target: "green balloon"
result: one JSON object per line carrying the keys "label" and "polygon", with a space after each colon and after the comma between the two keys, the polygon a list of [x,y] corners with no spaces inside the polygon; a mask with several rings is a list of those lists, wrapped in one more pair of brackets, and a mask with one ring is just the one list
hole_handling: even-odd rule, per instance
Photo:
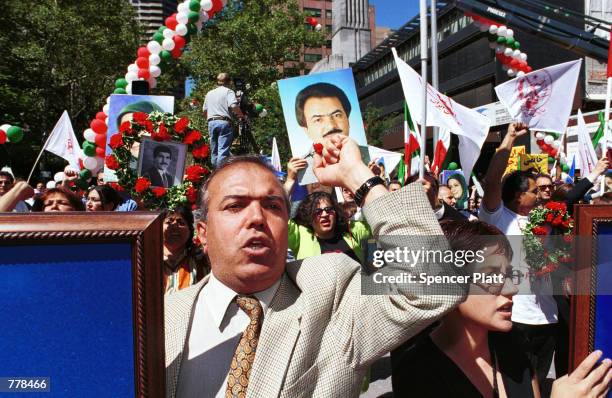
{"label": "green balloon", "polygon": [[255,111],[258,113],[262,112],[264,110],[264,106],[261,104],[256,104],[255,107]]}
{"label": "green balloon", "polygon": [[128,83],[125,78],[120,78],[116,80],[115,85],[116,88],[120,88],[125,89],[128,84]]}
{"label": "green balloon", "polygon": [[548,159],[548,163],[554,163],[555,159],[553,157],[549,156]]}
{"label": "green balloon", "polygon": [[116,88],[113,93],[116,94],[127,94],[127,91],[123,88]]}
{"label": "green balloon", "polygon": [[159,32],[156,32],[153,36],[153,40],[154,40],[161,44],[163,42],[164,38],[163,34]]}
{"label": "green balloon", "polygon": [[96,148],[95,144],[85,140],[83,143],[82,148],[85,155],[90,156],[95,156],[96,154]]}
{"label": "green balloon", "polygon": [[163,25],[159,27],[158,30],[159,33],[163,33],[163,31],[167,29],[167,27]]}
{"label": "green balloon", "polygon": [[506,45],[510,47],[512,47],[515,41],[513,38],[506,38]]}
{"label": "green balloon", "polygon": [[6,134],[9,142],[13,143],[17,143],[21,141],[23,138],[23,131],[20,127],[16,126],[12,126],[7,129]]}
{"label": "green balloon", "polygon": [[191,0],[189,4],[189,8],[191,11],[198,12],[200,11],[200,2],[196,0]]}
{"label": "green balloon", "polygon": [[570,168],[567,164],[563,164],[562,167],[562,171],[567,173],[568,171],[569,173]]}
{"label": "green balloon", "polygon": [[458,168],[458,164],[455,162],[450,162],[448,166],[448,169],[451,170],[457,170]]}
{"label": "green balloon", "polygon": [[189,22],[197,22],[199,18],[199,12],[191,11],[188,14],[188,18]]}
{"label": "green balloon", "polygon": [[92,177],[92,174],[90,170],[88,169],[81,169],[79,173],[79,178],[83,180],[87,180]]}
{"label": "green balloon", "polygon": [[504,44],[506,43],[506,39],[507,38],[499,36],[501,37],[496,38],[498,39],[496,40],[498,44]]}
{"label": "green balloon", "polygon": [[162,50],[160,53],[160,58],[165,61],[170,61],[172,58],[172,53],[166,50]]}
{"label": "green balloon", "polygon": [[[91,175],[90,177],[86,179],[82,179],[80,178],[76,180],[75,181],[75,185],[79,188],[83,190],[87,190],[89,186],[88,181],[89,178],[91,178]],[[90,170],[84,169],[88,171]]]}
{"label": "green balloon", "polygon": [[519,42],[515,40],[512,46],[515,50],[518,49],[520,49],[520,42]]}

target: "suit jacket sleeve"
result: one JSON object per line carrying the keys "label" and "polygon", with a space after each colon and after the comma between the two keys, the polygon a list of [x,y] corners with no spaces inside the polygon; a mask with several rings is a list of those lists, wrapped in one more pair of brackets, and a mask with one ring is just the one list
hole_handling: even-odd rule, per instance
{"label": "suit jacket sleeve", "polygon": [[566,197],[566,204],[570,214],[573,212],[573,205],[579,202],[589,190],[593,187],[593,183],[587,178],[583,178],[575,184],[573,188],[567,192]]}
{"label": "suit jacket sleeve", "polygon": [[[376,289],[386,290],[388,284],[381,285],[373,283],[371,278],[363,275],[360,267],[346,256],[336,256],[336,289],[334,311],[331,324],[337,341],[351,367],[369,366],[373,361],[390,351],[454,308],[465,297],[467,286],[456,284],[437,286],[435,290],[424,290],[424,285],[407,283],[396,285],[397,294],[374,294]],[[373,234],[382,249],[389,250],[406,247],[410,250],[428,249],[445,250],[448,246],[421,185],[416,183],[377,199],[364,208],[364,213]],[[386,263],[388,274],[409,272],[417,275],[421,272],[431,274],[460,275],[462,271],[453,265],[433,264],[418,264],[412,268],[403,263]]]}

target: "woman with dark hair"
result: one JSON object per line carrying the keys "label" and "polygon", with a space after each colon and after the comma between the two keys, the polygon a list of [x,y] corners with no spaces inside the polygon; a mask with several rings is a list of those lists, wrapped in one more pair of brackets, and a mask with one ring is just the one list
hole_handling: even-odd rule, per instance
{"label": "woman with dark hair", "polygon": [[211,270],[202,252],[193,244],[194,230],[194,220],[192,212],[187,205],[177,206],[173,211],[167,210],[162,213],[164,219],[163,224],[164,286],[164,290],[166,294],[174,293],[181,289],[188,287],[198,282]]}
{"label": "woman with dark hair", "polygon": [[[466,266],[466,275],[471,276],[471,283],[467,299],[441,320],[441,324],[402,357],[398,359],[393,371],[394,396],[434,397],[504,397],[537,398],[541,396],[536,375],[525,353],[520,351],[509,332],[513,325],[511,320],[513,299],[522,276],[518,271],[513,271],[511,264],[513,253],[508,239],[495,227],[480,221],[459,221],[453,220],[440,224],[453,251],[482,251],[482,261],[474,261]],[[601,352],[590,355],[571,375],[564,376],[553,383],[551,397],[603,397],[607,394],[612,376],[609,360],[605,360],[588,375],[600,356]],[[477,273],[489,277],[485,282],[473,280]]]}
{"label": "woman with dark hair", "polygon": [[41,195],[35,198],[34,203],[32,207],[32,211],[39,212],[56,212],[79,211],[85,211],[85,207],[82,201],[77,195],[68,189],[62,186],[50,189]]}
{"label": "woman with dark hair", "polygon": [[117,192],[111,187],[107,185],[99,185],[90,189],[87,195],[86,207],[86,211],[114,211],[116,208],[122,201]]}
{"label": "woman with dark hair", "polygon": [[468,187],[465,179],[463,175],[459,173],[456,173],[448,177],[447,184],[451,190],[452,195],[456,200],[455,208],[459,210],[467,210],[468,192]]}
{"label": "woman with dark hair", "polygon": [[339,206],[333,196],[326,192],[319,191],[308,195],[298,208],[295,218],[289,221],[288,233],[289,237],[289,246],[297,260],[330,252],[341,252],[348,255],[360,263],[364,264],[364,255],[361,249],[362,245],[371,235],[369,227],[364,221],[347,221],[343,209]]}

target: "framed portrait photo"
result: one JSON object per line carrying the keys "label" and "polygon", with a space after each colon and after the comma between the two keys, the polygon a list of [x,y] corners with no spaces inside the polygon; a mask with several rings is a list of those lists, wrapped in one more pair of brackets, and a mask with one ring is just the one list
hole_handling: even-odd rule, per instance
{"label": "framed portrait photo", "polygon": [[39,381],[32,386],[45,386],[45,390],[29,390],[43,392],[45,397],[164,397],[164,363],[162,245],[162,222],[158,213],[142,212],[123,213],[107,212],[6,214],[0,218],[0,301],[3,305],[0,327],[0,375],[4,377]]}
{"label": "framed portrait photo", "polygon": [[176,185],[180,185],[183,180],[187,151],[187,145],[180,143],[169,141],[158,142],[148,138],[142,138],[140,145],[137,173],[138,177],[147,177],[151,182],[151,186],[169,188]]}

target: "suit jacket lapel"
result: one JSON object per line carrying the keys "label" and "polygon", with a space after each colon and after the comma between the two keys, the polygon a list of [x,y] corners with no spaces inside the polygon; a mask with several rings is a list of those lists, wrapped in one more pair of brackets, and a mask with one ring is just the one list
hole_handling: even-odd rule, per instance
{"label": "suit jacket lapel", "polygon": [[285,272],[282,278],[281,283],[265,315],[255,360],[252,371],[247,392],[247,397],[274,397],[278,396],[284,381],[293,350],[300,332],[300,322],[302,314],[301,304],[298,300],[300,292]]}

